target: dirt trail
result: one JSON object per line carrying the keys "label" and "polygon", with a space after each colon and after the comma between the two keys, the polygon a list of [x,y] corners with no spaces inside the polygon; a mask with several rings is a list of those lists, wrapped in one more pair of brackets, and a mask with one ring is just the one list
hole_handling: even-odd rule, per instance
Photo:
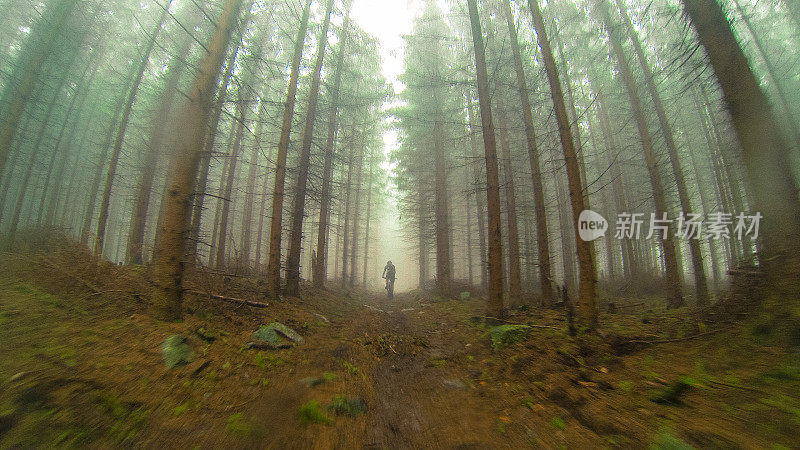
{"label": "dirt trail", "polygon": [[432,413],[424,404],[441,395],[441,391],[445,390],[441,376],[436,376],[429,370],[430,360],[435,356],[441,356],[442,346],[441,338],[442,330],[425,328],[417,319],[424,310],[408,295],[400,295],[389,301],[374,297],[370,299],[371,306],[385,310],[372,312],[381,318],[377,325],[390,335],[415,338],[427,343],[429,347],[419,352],[410,352],[406,346],[401,346],[399,351],[393,347],[391,353],[375,368],[372,380],[378,403],[365,439],[365,445],[380,448],[392,447],[401,448],[412,448],[436,441],[437,428],[441,426],[441,416]]}
{"label": "dirt trail", "polygon": [[370,380],[374,396],[374,408],[369,417],[363,443],[366,448],[419,448],[440,445],[461,448],[490,448],[498,445],[497,439],[490,437],[491,429],[502,412],[502,402],[476,397],[460,372],[453,368],[447,368],[448,360],[461,355],[473,344],[466,341],[457,329],[466,326],[446,314],[439,314],[427,304],[409,294],[400,294],[390,301],[379,295],[370,296],[365,299],[364,314],[371,316],[372,328],[365,330],[368,334],[379,335],[390,348],[372,370]]}

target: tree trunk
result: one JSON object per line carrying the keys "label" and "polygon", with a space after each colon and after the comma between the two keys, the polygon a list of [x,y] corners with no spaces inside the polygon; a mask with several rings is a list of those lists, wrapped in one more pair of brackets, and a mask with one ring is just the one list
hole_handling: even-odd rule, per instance
{"label": "tree trunk", "polygon": [[[648,92],[653,102],[668,152],[673,175],[675,179],[681,207],[684,214],[691,214],[693,210],[686,185],[683,171],[674,138],[674,134],[668,119],[659,93],[656,87],[653,73],[647,60],[641,43],[621,0],[616,0],[625,27],[629,38],[633,44],[633,48],[644,76]],[[699,239],[689,239],[689,244],[698,306],[706,306],[709,301],[709,296]]]}
{"label": "tree trunk", "polygon": [[137,75],[131,87],[117,132],[106,179],[98,222],[94,253],[97,258],[101,258],[110,205],[110,200],[113,182],[116,174],[116,170],[124,141],[126,130],[131,116],[133,105],[145,71],[148,64],[150,55],[167,14],[173,0],[169,0],[151,34],[147,45],[140,60],[137,71]]}
{"label": "tree trunk", "polygon": [[[98,195],[103,170],[110,155],[111,147],[111,143],[121,114],[125,105],[125,97],[123,94],[118,100],[115,106],[105,139],[101,149],[101,155],[96,168],[91,187],[89,192],[88,203],[84,214],[80,240],[83,245],[88,245],[93,217]],[[125,84],[126,88],[132,80],[132,76],[130,80],[126,80]]]}
{"label": "tree trunk", "polygon": [[771,60],[768,56],[760,37],[755,31],[747,15],[744,11],[739,0],[732,0],[752,38],[755,46],[764,62],[767,73],[777,92],[778,101],[785,116],[783,121],[790,130],[792,139],[795,143],[795,148],[800,144],[800,128],[788,101],[789,97],[787,93],[783,78],[779,76],[775,67]]}
{"label": "tree trunk", "polygon": [[423,290],[428,279],[428,259],[429,253],[428,246],[427,217],[427,213],[425,193],[420,183],[417,193],[418,195],[417,201],[418,231],[418,255],[419,277],[419,288]]}
{"label": "tree trunk", "polygon": [[[90,134],[93,130],[93,126],[97,116],[96,112],[90,113],[83,131],[74,160],[70,167],[72,167],[67,188],[63,194],[63,200],[57,199],[56,209],[60,215],[57,223],[62,227],[71,230],[75,236],[75,222],[77,207],[76,209],[74,192],[78,179],[78,173],[80,169],[84,169],[84,161],[87,148],[86,144]],[[69,224],[67,219],[69,213]]]}
{"label": "tree trunk", "polygon": [[[611,233],[607,233],[604,239],[608,271],[607,276],[609,280],[615,280],[617,276],[616,271],[618,265],[617,262],[616,250],[613,237]],[[600,157],[601,149],[597,141],[596,129],[589,110],[587,108],[587,121],[590,139],[594,150],[594,159],[593,163],[598,170],[603,174],[603,162]],[[601,202],[603,206],[603,215],[608,218],[613,217],[613,211],[612,204],[607,191],[603,186],[600,188]],[[598,177],[597,181],[602,180],[602,175]],[[608,154],[607,148],[603,154]],[[607,161],[612,161],[608,157]]]}
{"label": "tree trunk", "polygon": [[126,255],[126,264],[142,264],[144,260],[143,252],[145,229],[152,190],[155,179],[157,162],[163,151],[164,138],[167,138],[165,125],[171,116],[175,95],[177,93],[180,76],[183,71],[184,61],[191,47],[191,40],[186,38],[168,64],[165,75],[166,80],[158,109],[151,124],[150,140],[147,146],[136,191],[129,232]]}
{"label": "tree trunk", "polygon": [[519,237],[513,168],[511,157],[508,131],[502,92],[498,91],[496,94],[498,111],[497,112],[498,125],[503,163],[503,180],[505,185],[506,209],[506,215],[508,231],[509,266],[509,295],[512,300],[518,301],[522,294],[520,260]]}
{"label": "tree trunk", "polygon": [[370,150],[368,179],[367,194],[367,204],[365,222],[364,254],[362,265],[363,265],[363,272],[362,278],[365,286],[367,285],[367,271],[369,252],[370,228],[371,212],[372,188],[373,182],[374,156]]}
{"label": "tree trunk", "polygon": [[[224,196],[225,188],[227,184],[228,168],[232,160],[231,156],[233,152],[233,144],[238,126],[236,120],[232,120],[230,124],[230,129],[225,147],[226,150],[222,167],[220,173],[219,183],[215,200],[214,216],[208,262],[209,266],[213,266],[216,262],[219,248],[219,228],[222,209],[222,205],[226,200]],[[239,111],[237,106],[233,117],[238,117]]]}
{"label": "tree trunk", "polygon": [[334,82],[330,93],[331,97],[331,104],[328,121],[328,128],[325,149],[319,222],[316,256],[318,261],[313,269],[313,282],[316,287],[323,287],[326,280],[328,243],[327,239],[329,224],[331,198],[331,181],[333,165],[335,140],[338,127],[338,104],[349,26],[349,10],[348,8],[344,21],[338,58],[334,76]]}
{"label": "tree trunk", "polygon": [[[719,175],[719,187],[727,197],[727,201],[729,206],[727,210],[738,211],[744,211],[745,192],[740,183],[739,177],[734,168],[732,161],[739,158],[733,158],[730,151],[723,144],[722,132],[717,115],[709,99],[704,84],[699,85],[700,96],[704,103],[703,110],[707,112],[707,117],[716,145],[711,147],[713,151],[710,155],[715,170]],[[741,255],[749,259],[751,255],[751,240],[746,236],[740,243],[733,239],[725,242],[731,246],[730,251],[733,263],[737,265]],[[743,251],[740,256],[740,245]]]}
{"label": "tree trunk", "polygon": [[[606,149],[606,160],[609,161],[611,172],[612,180],[612,189],[616,211],[619,213],[628,212],[628,208],[623,181],[623,176],[619,160],[620,148],[617,143],[612,129],[610,120],[606,111],[602,89],[595,89],[596,93],[596,101],[601,131]],[[635,256],[633,243],[632,239],[619,239],[623,268],[623,273],[628,280],[633,280],[639,276],[640,269]]]}
{"label": "tree trunk", "polygon": [[[18,129],[19,124],[45,61],[53,54],[53,48],[57,41],[59,35],[64,28],[78,1],[74,0],[59,0],[51,3],[33,29],[17,59],[14,69],[8,78],[0,100],[1,113],[0,126],[0,174],[5,173],[5,165]],[[61,69],[67,71],[69,66]]]}
{"label": "tree trunk", "polygon": [[[712,211],[706,190],[707,185],[702,179],[700,163],[694,150],[689,152],[696,181],[696,187],[701,199],[701,205],[704,215]],[[718,243],[712,239],[707,239],[711,261],[713,288],[714,291],[718,291],[720,286],[720,280],[721,276],[717,251]],[[712,146],[710,136],[704,122],[703,123],[705,129],[704,132],[707,148],[707,154],[710,154]],[[684,121],[682,128],[685,130],[691,129]],[[703,121],[706,118],[701,117]],[[697,107],[699,105],[695,102]]]}
{"label": "tree trunk", "polygon": [[748,61],[734,35],[723,10],[716,0],[683,0],[684,9],[695,29],[719,83],[740,145],[752,195],[754,210],[764,215],[760,228],[761,243],[758,258],[767,275],[767,292],[766,305],[778,308],[796,307],[800,292],[800,207],[797,182],[793,177],[788,157],[790,150],[779,131],[776,119]]}
{"label": "tree trunk", "polygon": [[[205,194],[207,187],[212,155],[222,112],[228,92],[228,87],[235,65],[241,42],[241,35],[229,56],[226,65],[226,69],[216,95],[216,100],[212,109],[210,123],[204,143],[204,147],[199,164],[200,174],[198,178],[191,219],[191,238],[194,242],[190,245],[191,253],[188,263],[194,265],[197,259],[197,250],[199,243],[201,223],[204,207]],[[247,22],[243,21],[240,28],[244,28]],[[216,248],[212,245],[211,252]]]}
{"label": "tree trunk", "polygon": [[299,172],[294,193],[291,232],[288,252],[286,260],[286,295],[295,296],[299,295],[300,261],[300,255],[302,247],[302,228],[305,209],[305,201],[315,118],[318,99],[321,72],[326,48],[328,28],[330,23],[330,17],[333,5],[333,0],[328,0],[325,17],[317,46],[317,57],[313,71],[305,122],[301,152],[299,162]]}
{"label": "tree trunk", "polygon": [[348,274],[348,255],[349,235],[350,213],[351,181],[355,162],[354,158],[355,152],[355,144],[352,144],[350,150],[348,162],[347,179],[345,187],[345,199],[344,226],[343,230],[340,230],[342,234],[342,256],[341,288],[345,288],[347,286]]}
{"label": "tree trunk", "polygon": [[[36,140],[31,151],[27,168],[17,195],[17,200],[11,222],[8,238],[9,244],[13,242],[19,223],[26,193],[30,182],[32,172],[45,135],[46,130],[61,94],[64,86],[68,77],[69,71],[65,70],[58,82],[56,88],[53,92],[53,96],[48,105],[40,126],[36,135]],[[66,126],[66,121],[63,126]]]}
{"label": "tree trunk", "polygon": [[[640,100],[638,90],[630,67],[624,52],[618,28],[612,21],[607,0],[598,0],[597,5],[606,27],[611,45],[631,106],[634,120],[639,134],[652,189],[656,217],[660,219],[668,214],[666,198],[660,173],[658,167],[651,136]],[[684,302],[678,264],[679,255],[672,231],[672,226],[668,225],[667,235],[660,241],[664,259],[664,268],[667,286],[667,307],[672,308],[683,306]]]}
{"label": "tree trunk", "polygon": [[253,206],[256,201],[255,185],[258,166],[258,159],[261,149],[260,140],[266,113],[266,106],[267,102],[262,98],[260,102],[256,120],[255,134],[256,142],[251,153],[250,157],[245,195],[242,229],[242,245],[240,261],[241,267],[245,272],[249,272],[250,268],[250,253],[252,237]]}
{"label": "tree trunk", "polygon": [[500,318],[503,310],[502,246],[501,233],[501,219],[498,166],[495,135],[491,112],[489,88],[484,46],[476,0],[468,0],[471,28],[477,75],[477,85],[484,142],[487,174],[488,237],[488,264],[489,282],[487,300],[487,315],[491,317]]}
{"label": "tree trunk", "polygon": [[[258,272],[262,272],[261,255],[262,240],[264,235],[263,227],[268,194],[270,169],[269,164],[272,160],[274,147],[270,146],[266,162],[265,163],[264,179],[261,190],[260,205],[258,221],[258,229],[257,234],[254,267]],[[260,143],[256,146],[260,148]]]}
{"label": "tree trunk", "polygon": [[[73,139],[84,110],[84,106],[88,97],[88,92],[93,82],[97,67],[96,63],[92,65],[92,72],[87,81],[86,76],[91,67],[87,65],[77,83],[60,131],[51,152],[51,159],[45,181],[42,189],[37,219],[37,225],[42,225],[43,221],[45,225],[51,226],[58,193],[63,187],[63,178],[66,165],[71,153]],[[55,171],[55,176],[52,184],[54,192],[50,196],[51,201],[45,206],[51,184],[50,179],[53,173],[54,165],[57,156],[61,156],[61,160]],[[75,120],[71,128],[67,126],[74,113]],[[70,130],[64,141],[63,137],[68,127]],[[63,149],[60,143],[65,142]]]}
{"label": "tree trunk", "polygon": [[488,276],[487,267],[486,221],[484,215],[485,201],[483,196],[479,194],[478,188],[482,175],[480,164],[480,155],[479,144],[477,137],[478,128],[475,124],[474,104],[471,93],[467,92],[466,96],[470,138],[471,155],[474,160],[472,165],[473,169],[473,189],[475,194],[478,229],[479,246],[480,254],[480,287],[486,287]]}
{"label": "tree trunk", "polygon": [[583,241],[578,234],[578,225],[580,213],[584,210],[584,199],[579,166],[575,151],[569,122],[557,70],[539,6],[537,0],[529,0],[528,4],[532,14],[534,26],[537,32],[537,38],[547,73],[559,131],[559,136],[563,149],[568,178],[569,190],[572,207],[573,220],[579,267],[579,295],[577,319],[580,325],[589,328],[594,328],[597,322],[596,301],[596,269],[590,242]]}
{"label": "tree trunk", "polygon": [[[452,277],[450,253],[451,248],[450,235],[450,223],[448,215],[447,172],[444,139],[442,135],[442,124],[439,119],[440,115],[436,114],[438,118],[434,119],[433,132],[435,183],[434,197],[435,209],[436,269],[436,287],[441,296],[449,296]],[[437,100],[436,104],[441,105]]]}
{"label": "tree trunk", "polygon": [[305,6],[296,38],[291,70],[278,149],[275,172],[275,181],[273,193],[271,226],[270,231],[269,254],[266,285],[268,294],[277,297],[280,292],[280,262],[284,191],[287,153],[296,97],[297,85],[305,37],[308,24],[310,6],[312,0],[308,0]]}
{"label": "tree trunk", "polygon": [[237,113],[234,120],[236,131],[228,164],[226,178],[225,189],[220,200],[222,203],[221,214],[219,224],[219,233],[217,239],[218,246],[214,265],[218,271],[224,270],[226,265],[226,247],[228,239],[228,226],[230,210],[233,200],[233,186],[236,179],[238,158],[242,145],[242,139],[248,106],[249,96],[248,87],[240,85],[238,90]]}
{"label": "tree trunk", "polygon": [[525,125],[526,141],[530,165],[534,197],[534,204],[537,235],[538,261],[542,302],[543,306],[548,306],[552,303],[553,297],[548,228],[544,199],[544,190],[542,181],[537,142],[527,84],[523,68],[517,33],[512,14],[509,0],[506,0],[505,14],[509,32],[518,89],[521,102],[523,120]]}
{"label": "tree trunk", "polygon": [[362,187],[363,167],[365,148],[361,146],[357,160],[357,165],[354,206],[353,226],[350,259],[350,271],[348,284],[351,289],[355,284],[355,279],[358,272],[357,269],[358,244],[359,238],[358,234],[359,230],[359,222]]}
{"label": "tree trunk", "polygon": [[176,320],[181,318],[182,284],[190,234],[190,214],[194,188],[203,141],[207,129],[213,91],[230,39],[232,31],[236,24],[241,6],[241,0],[226,0],[215,31],[207,47],[208,52],[199,64],[198,71],[188,94],[187,104],[180,116],[176,127],[178,148],[172,153],[171,172],[168,176],[166,195],[162,201],[166,203],[164,218],[160,225],[162,229],[154,266],[154,285],[152,291],[152,301],[161,320]]}

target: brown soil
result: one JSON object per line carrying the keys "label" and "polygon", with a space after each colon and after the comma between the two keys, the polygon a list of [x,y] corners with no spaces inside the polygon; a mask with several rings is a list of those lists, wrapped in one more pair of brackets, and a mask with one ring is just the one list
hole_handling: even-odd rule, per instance
{"label": "brown soil", "polygon": [[[653,345],[631,344],[623,335],[640,337],[634,340],[681,338],[689,313],[650,313],[644,325],[641,315],[604,315],[605,332],[572,339],[559,329],[537,328],[520,344],[494,351],[488,343],[485,326],[469,320],[484,310],[482,300],[442,300],[423,293],[406,293],[389,302],[382,294],[359,291],[319,291],[304,286],[301,299],[287,298],[262,310],[194,295],[187,303],[184,323],[162,323],[149,316],[145,299],[147,272],[102,265],[91,278],[79,263],[64,264],[62,255],[4,254],[0,272],[0,448],[91,447],[200,448],[544,448],[659,447],[763,448],[795,445],[800,427],[800,366],[797,355],[755,340],[741,324],[690,339]],[[285,350],[253,350],[243,348],[259,325],[277,320],[302,333],[306,342]],[[257,301],[257,279],[194,276],[194,288]],[[169,334],[185,335],[198,357],[188,365],[169,370],[162,363],[160,345]],[[325,409],[338,394],[365,400],[367,412],[350,418]],[[655,404],[649,398],[681,377],[692,386],[672,404]],[[548,311],[516,315],[512,321],[564,328],[561,313]],[[316,400],[330,423],[303,423],[297,415],[302,405]],[[326,377],[327,381],[313,388],[299,381],[305,377]],[[694,329],[687,336],[714,330]]]}

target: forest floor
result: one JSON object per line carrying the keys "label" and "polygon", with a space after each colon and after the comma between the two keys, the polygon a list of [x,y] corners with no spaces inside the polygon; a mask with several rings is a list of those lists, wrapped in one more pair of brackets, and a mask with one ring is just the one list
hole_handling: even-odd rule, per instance
{"label": "forest floor", "polygon": [[[358,290],[317,290],[304,286],[300,298],[286,298],[261,309],[197,295],[188,299],[183,323],[160,322],[149,314],[145,299],[147,270],[105,265],[89,270],[74,248],[50,253],[3,253],[0,263],[0,448],[99,447],[196,448],[643,448],[788,448],[796,446],[800,428],[800,355],[755,336],[745,323],[698,329],[690,310],[601,315],[602,333],[573,338],[566,335],[564,315],[556,311],[520,312],[509,320],[537,325],[522,342],[494,350],[486,336],[488,327],[473,317],[484,310],[481,299],[450,300],[412,291],[387,301],[384,294]],[[285,350],[246,349],[256,328],[276,320],[300,332],[305,341]],[[204,276],[191,279],[198,290],[259,301],[254,278]],[[196,356],[189,364],[168,370],[162,360],[161,343],[174,333],[186,337]]]}

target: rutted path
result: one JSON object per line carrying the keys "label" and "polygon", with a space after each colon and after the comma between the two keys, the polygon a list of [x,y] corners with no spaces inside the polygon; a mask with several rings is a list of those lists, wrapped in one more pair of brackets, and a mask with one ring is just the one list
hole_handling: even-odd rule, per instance
{"label": "rutted path", "polygon": [[461,448],[490,448],[500,444],[491,436],[492,428],[503,409],[489,399],[477,397],[469,386],[469,374],[461,373],[456,367],[447,367],[452,359],[462,357],[473,343],[465,342],[457,329],[467,325],[455,321],[448,315],[437,315],[431,307],[408,294],[401,294],[390,300],[377,296],[368,298],[363,311],[373,316],[372,327],[366,333],[378,336],[378,352],[384,355],[373,369],[370,379],[375,396],[372,413],[368,419],[364,442],[365,448],[419,448],[444,445]]}

